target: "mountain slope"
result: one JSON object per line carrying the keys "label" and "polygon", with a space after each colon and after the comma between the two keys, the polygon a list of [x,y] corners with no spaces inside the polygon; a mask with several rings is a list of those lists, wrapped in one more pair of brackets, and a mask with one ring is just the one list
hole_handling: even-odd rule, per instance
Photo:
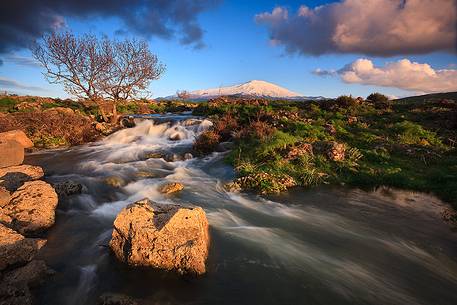
{"label": "mountain slope", "polygon": [[[198,90],[189,92],[189,99],[196,100],[204,100],[221,96],[234,96],[257,97],[269,98],[288,99],[319,99],[312,97],[306,97],[274,84],[265,81],[257,80],[253,80],[248,82],[238,85],[202,90]],[[171,96],[166,98],[169,99],[176,98],[176,96]]]}

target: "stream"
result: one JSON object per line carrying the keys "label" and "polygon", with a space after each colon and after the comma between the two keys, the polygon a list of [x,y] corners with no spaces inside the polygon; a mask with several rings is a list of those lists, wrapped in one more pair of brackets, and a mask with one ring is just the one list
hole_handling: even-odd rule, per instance
{"label": "stream", "polygon": [[[211,126],[211,121],[190,117],[169,115],[138,119],[136,127],[119,131],[99,142],[67,149],[42,151],[27,155],[26,163],[40,165],[45,169],[47,181],[51,183],[70,180],[83,184],[83,194],[66,197],[59,202],[55,225],[48,233],[48,242],[39,256],[57,273],[37,291],[38,304],[57,305],[96,304],[99,296],[105,293],[125,294],[148,304],[353,304],[448,304],[457,305],[457,235],[441,220],[440,211],[444,204],[434,197],[426,194],[383,188],[370,192],[349,188],[325,186],[309,190],[295,189],[287,193],[266,198],[251,194],[227,193],[222,186],[234,177],[233,169],[223,162],[226,152],[216,152],[209,156],[182,161],[168,162],[161,158],[146,158],[147,153],[182,154],[190,151],[195,137]],[[207,266],[207,274],[198,278],[184,277],[168,272],[146,268],[131,268],[117,261],[107,246],[111,236],[113,220],[123,207],[145,197],[157,202],[202,206],[206,212],[210,225],[211,244]],[[166,181],[184,183],[185,189],[177,195],[162,195],[157,188]],[[108,185],[104,180],[114,176],[123,180],[126,184],[118,188]]]}

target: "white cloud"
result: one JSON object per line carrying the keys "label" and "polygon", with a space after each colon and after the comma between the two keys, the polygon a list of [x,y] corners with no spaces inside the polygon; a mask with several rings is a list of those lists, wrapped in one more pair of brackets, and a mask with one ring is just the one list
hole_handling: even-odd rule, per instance
{"label": "white cloud", "polygon": [[442,92],[457,91],[457,69],[434,69],[428,64],[423,64],[404,59],[386,64],[382,67],[376,67],[370,59],[358,59],[337,72],[343,81],[347,83],[353,83],[389,87],[393,87],[412,91],[428,93],[437,92]]}
{"label": "white cloud", "polygon": [[456,51],[457,44],[456,23],[457,17],[456,0],[345,0],[325,5],[312,9],[305,6],[300,7],[297,13],[291,16],[286,8],[278,7],[271,12],[260,13],[256,17],[256,21],[269,27],[271,39],[285,46],[287,51],[293,53],[312,54],[316,55],[328,53],[357,53],[370,55],[387,56],[402,54],[417,54],[443,50]]}

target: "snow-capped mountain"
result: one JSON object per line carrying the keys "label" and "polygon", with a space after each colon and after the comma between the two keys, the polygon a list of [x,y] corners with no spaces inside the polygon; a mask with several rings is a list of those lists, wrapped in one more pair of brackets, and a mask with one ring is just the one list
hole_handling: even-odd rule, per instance
{"label": "snow-capped mountain", "polygon": [[[194,100],[204,100],[221,96],[235,96],[258,97],[268,98],[291,99],[318,99],[322,97],[307,97],[274,84],[265,81],[257,80],[253,80],[239,85],[202,90],[198,90],[189,92],[189,99]],[[165,98],[170,99],[176,98],[176,95]]]}

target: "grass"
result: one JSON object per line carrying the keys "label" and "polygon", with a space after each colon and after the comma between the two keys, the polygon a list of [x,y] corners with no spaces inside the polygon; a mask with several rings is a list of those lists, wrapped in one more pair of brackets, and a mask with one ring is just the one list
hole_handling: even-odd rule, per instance
{"label": "grass", "polygon": [[[201,104],[194,110],[194,114],[207,115],[215,122],[227,120],[227,115],[233,119],[229,129],[236,146],[226,160],[236,168],[238,178],[234,181],[242,188],[264,193],[275,193],[296,185],[307,187],[322,184],[343,184],[367,188],[383,185],[432,193],[457,207],[457,151],[455,145],[457,138],[457,94],[431,95],[388,102],[381,94],[370,95],[370,100],[355,99],[349,96],[320,102],[300,102],[253,100],[249,101],[220,99]],[[330,151],[335,143],[340,143],[345,155],[343,160],[334,160]],[[214,132],[220,135],[227,134],[227,130],[216,125]]]}

